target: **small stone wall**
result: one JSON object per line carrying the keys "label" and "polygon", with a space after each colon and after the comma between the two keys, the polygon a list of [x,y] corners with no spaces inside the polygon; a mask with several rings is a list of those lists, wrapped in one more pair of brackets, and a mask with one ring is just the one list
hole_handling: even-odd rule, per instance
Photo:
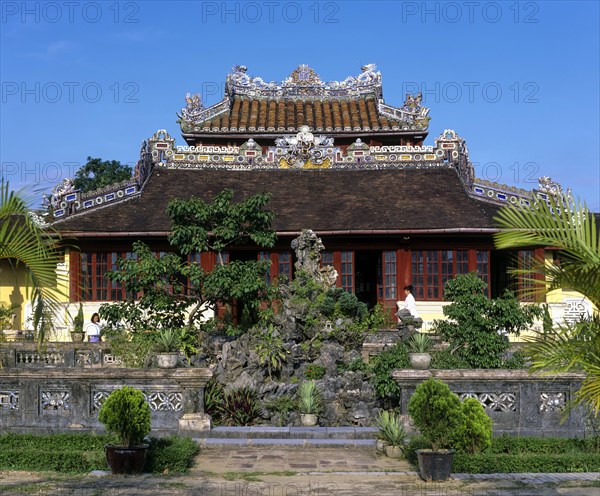
{"label": "small stone wall", "polygon": [[423,370],[402,369],[393,371],[392,376],[401,388],[400,408],[402,414],[408,414],[408,403],[416,387],[430,377],[442,380],[462,399],[473,397],[479,400],[486,412],[493,419],[495,435],[507,434],[524,436],[555,437],[582,437],[586,435],[585,418],[583,410],[579,407],[572,410],[561,424],[561,418],[566,402],[570,400],[579,387],[585,375],[572,373],[561,375],[553,379],[532,374],[525,370]]}
{"label": "small stone wall", "polygon": [[134,369],[117,367],[113,356],[102,345],[82,343],[54,345],[39,351],[32,344],[4,346],[0,349],[4,364],[0,371],[0,430],[17,432],[82,431],[101,431],[103,427],[98,420],[98,412],[103,402],[113,390],[126,385],[135,387],[143,392],[152,410],[152,427],[155,432],[171,432],[210,429],[210,420],[204,413],[204,387],[213,374],[208,368]]}

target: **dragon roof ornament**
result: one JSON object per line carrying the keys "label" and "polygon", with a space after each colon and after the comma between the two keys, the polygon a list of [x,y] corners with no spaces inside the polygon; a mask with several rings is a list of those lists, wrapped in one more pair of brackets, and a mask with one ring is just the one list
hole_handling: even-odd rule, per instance
{"label": "dragon roof ornament", "polygon": [[379,98],[381,94],[381,74],[377,69],[375,64],[368,64],[362,67],[362,73],[355,77],[350,75],[343,81],[334,81],[326,82],[322,81],[316,72],[306,64],[302,64],[291,73],[289,77],[280,83],[272,82],[265,82],[261,77],[250,77],[247,73],[247,67],[240,65],[233,66],[231,73],[227,76],[226,89],[226,94],[230,96],[237,94],[259,97],[313,96],[318,97],[327,96],[331,97],[348,96],[357,96],[362,94],[375,92]]}

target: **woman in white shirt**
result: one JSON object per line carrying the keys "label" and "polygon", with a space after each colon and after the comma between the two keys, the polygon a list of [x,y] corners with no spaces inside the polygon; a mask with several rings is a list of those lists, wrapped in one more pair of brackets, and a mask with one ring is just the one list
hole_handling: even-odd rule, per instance
{"label": "woman in white shirt", "polygon": [[418,317],[415,299],[412,293],[414,288],[413,289],[413,285],[407,285],[404,289],[405,297],[404,304],[404,308],[410,312],[413,317]]}
{"label": "woman in white shirt", "polygon": [[89,342],[100,342],[101,326],[99,322],[100,318],[98,313],[94,313],[91,318],[91,321],[87,323],[84,329]]}

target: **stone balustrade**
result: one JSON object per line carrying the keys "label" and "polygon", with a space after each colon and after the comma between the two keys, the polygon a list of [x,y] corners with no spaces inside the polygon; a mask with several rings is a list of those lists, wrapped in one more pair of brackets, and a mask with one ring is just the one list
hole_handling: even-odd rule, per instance
{"label": "stone balustrade", "polygon": [[101,431],[103,427],[98,420],[98,410],[112,391],[125,385],[132,386],[142,391],[151,408],[153,431],[165,433],[201,431],[210,428],[210,418],[204,414],[204,388],[212,376],[211,370],[206,368],[144,369],[121,368],[103,344],[78,343],[52,344],[40,350],[30,344],[11,343],[0,348],[4,365],[0,370],[0,431],[38,432],[59,431]]}
{"label": "stone balustrade", "polygon": [[472,369],[450,370],[425,370],[400,369],[392,371],[392,376],[400,387],[400,408],[402,414],[408,414],[408,403],[416,387],[428,378],[433,377],[444,382],[463,400],[469,397],[477,398],[494,422],[494,435],[503,434],[546,437],[582,437],[586,435],[585,413],[581,407],[573,408],[563,420],[566,403],[574,397],[585,375],[576,373],[565,374],[552,378],[530,373],[526,370],[490,370]]}

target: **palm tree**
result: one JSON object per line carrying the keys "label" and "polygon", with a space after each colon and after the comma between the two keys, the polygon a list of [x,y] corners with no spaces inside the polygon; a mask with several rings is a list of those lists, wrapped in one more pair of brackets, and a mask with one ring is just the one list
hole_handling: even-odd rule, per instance
{"label": "palm tree", "polygon": [[[496,219],[501,229],[494,237],[497,248],[509,248],[543,246],[557,247],[559,263],[550,264],[540,260],[534,262],[531,268],[512,271],[535,282],[544,292],[560,288],[572,289],[586,297],[595,307],[592,316],[583,317],[576,323],[558,325],[553,334],[539,333],[530,338],[526,350],[532,361],[532,369],[549,375],[571,371],[582,371],[587,375],[570,406],[580,404],[590,407],[596,417],[600,412],[600,300],[600,247],[594,214],[578,201],[574,201],[570,194],[559,193],[549,196],[548,202],[536,200],[531,207],[521,206],[507,206],[499,210]],[[535,277],[543,272],[546,278]]]}
{"label": "palm tree", "polygon": [[45,320],[51,315],[55,314],[58,308],[58,298],[65,295],[58,287],[59,279],[57,272],[57,264],[62,261],[61,253],[58,247],[59,237],[55,231],[49,228],[42,227],[30,212],[27,206],[28,199],[23,191],[16,192],[10,190],[8,181],[2,178],[0,182],[0,262],[5,263],[11,268],[15,276],[15,284],[18,288],[17,271],[21,270],[25,272],[27,282],[26,297],[31,300],[33,312],[33,325],[40,343],[44,340]]}

